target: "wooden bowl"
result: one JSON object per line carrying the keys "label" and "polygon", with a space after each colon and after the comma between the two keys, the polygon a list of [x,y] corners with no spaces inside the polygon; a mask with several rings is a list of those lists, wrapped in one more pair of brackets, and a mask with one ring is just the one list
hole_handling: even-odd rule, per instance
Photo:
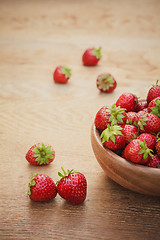
{"label": "wooden bowl", "polygon": [[132,163],[119,156],[110,150],[105,148],[101,143],[101,140],[98,132],[94,125],[93,124],[91,131],[91,140],[93,151],[95,155],[97,160],[102,168],[109,178],[126,188],[136,192],[148,195],[156,196],[160,196],[160,169],[156,168],[153,168],[145,166]]}

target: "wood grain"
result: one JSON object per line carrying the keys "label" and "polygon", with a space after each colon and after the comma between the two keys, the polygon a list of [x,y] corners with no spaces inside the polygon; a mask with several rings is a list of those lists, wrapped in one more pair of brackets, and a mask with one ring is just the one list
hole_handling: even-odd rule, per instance
{"label": "wood grain", "polygon": [[[160,2],[156,0],[129,1],[125,0],[119,1],[97,0],[76,1],[70,0],[50,1],[0,0],[0,7],[0,134],[1,138],[0,147],[0,239],[72,239],[137,239],[159,239],[160,230],[159,225],[160,218],[159,213],[160,198],[145,196],[128,190],[110,180],[105,174],[97,162],[91,147],[90,132],[94,117],[99,108],[104,105],[111,105],[121,93],[130,91],[137,94],[140,98],[145,98],[149,87],[159,78],[160,72],[159,68],[160,58],[160,19],[159,14]],[[74,169],[84,173],[88,182],[88,191],[87,198],[83,205],[73,206],[65,203],[58,195],[55,200],[44,204],[31,202],[26,195],[29,178],[35,172],[48,174],[55,181],[59,179],[57,173],[61,167]],[[39,141],[47,142],[53,146],[56,153],[55,161],[49,166],[39,167],[30,166],[25,159],[25,155],[29,147]],[[118,83],[116,90],[111,94],[100,94],[96,87],[96,77],[103,72],[109,72],[113,74]],[[102,58],[97,67],[83,67],[81,59],[83,51],[90,46],[102,47]],[[52,75],[55,68],[58,64],[67,65],[72,69],[72,76],[67,85],[59,85],[53,83]]]}

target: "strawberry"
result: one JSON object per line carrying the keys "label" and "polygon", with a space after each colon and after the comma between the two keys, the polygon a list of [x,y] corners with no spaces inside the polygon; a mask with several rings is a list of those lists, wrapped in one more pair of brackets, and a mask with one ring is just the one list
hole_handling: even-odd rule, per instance
{"label": "strawberry", "polygon": [[63,66],[57,66],[55,70],[53,75],[53,79],[55,83],[63,83],[61,84],[67,83],[71,75],[71,69],[67,68],[69,67]]}
{"label": "strawberry", "polygon": [[120,106],[121,108],[125,108],[126,110],[126,112],[132,111],[136,111],[138,102],[138,100],[137,96],[131,93],[124,93],[117,99],[116,103],[116,106]]}
{"label": "strawberry", "polygon": [[97,87],[101,92],[105,92],[108,93],[113,92],[117,85],[117,83],[113,76],[109,73],[102,73],[104,74],[100,74],[97,78]]}
{"label": "strawberry", "polygon": [[146,144],[145,141],[142,141],[138,139],[134,139],[126,146],[123,152],[123,157],[128,160],[135,163],[143,164],[149,161],[149,157],[153,155],[153,153],[152,155],[153,150],[149,149]]}
{"label": "strawberry", "polygon": [[136,111],[138,112],[148,107],[148,105],[147,100],[143,99],[138,99],[138,102]]}
{"label": "strawberry", "polygon": [[160,134],[160,131],[157,135],[156,145],[155,148],[156,146],[156,151],[159,157],[160,157],[160,136],[159,138]]}
{"label": "strawberry", "polygon": [[95,48],[88,48],[84,53],[82,57],[83,64],[87,66],[92,66],[97,65],[97,64],[101,58],[102,57],[101,52],[101,47],[97,48],[99,49]]}
{"label": "strawberry", "polygon": [[149,90],[147,96],[147,101],[149,105],[149,101],[150,102],[154,99],[158,97],[160,97],[160,86],[158,84],[158,80],[157,80],[155,85],[152,86]]}
{"label": "strawberry", "polygon": [[87,189],[87,182],[85,177],[82,173],[78,172],[74,172],[73,170],[68,170],[67,172],[62,168],[63,174],[59,172],[58,171],[58,175],[62,178],[57,182],[57,190],[60,196],[64,199],[72,204],[77,205],[82,203],[86,199]]}
{"label": "strawberry", "polygon": [[160,97],[158,97],[156,98],[151,101],[150,102],[148,106],[148,112],[154,114],[160,118]]}
{"label": "strawberry", "polygon": [[138,136],[138,134],[139,132],[137,127],[132,125],[126,124],[125,125],[121,125],[122,129],[122,134],[124,135],[126,144],[127,144],[132,140],[137,138]]}
{"label": "strawberry", "polygon": [[52,179],[49,176],[41,174],[35,174],[35,175],[31,177],[30,182],[28,185],[28,194],[31,200],[37,202],[45,202],[50,200],[56,197],[57,193],[56,185]]}
{"label": "strawberry", "polygon": [[156,141],[156,137],[154,135],[147,133],[143,133],[141,134],[136,138],[142,141],[146,140],[145,141],[145,142],[148,148],[152,149],[153,151],[155,149]]}
{"label": "strawberry", "polygon": [[103,129],[107,128],[107,125],[112,123],[115,124],[125,124],[127,119],[127,115],[126,114],[125,109],[119,108],[121,107],[116,107],[116,106],[114,103],[111,107],[103,106],[97,113],[94,121],[96,128],[100,130],[105,130]]}
{"label": "strawberry", "polygon": [[149,160],[145,165],[149,167],[158,168],[160,167],[160,159],[158,155],[157,154],[153,154],[153,156],[151,156],[150,155]]}
{"label": "strawberry", "polygon": [[55,152],[52,147],[46,144],[42,143],[38,143],[36,144],[35,144],[30,148],[26,154],[26,160],[30,163],[34,165],[45,165],[49,164],[54,160],[55,156]]}
{"label": "strawberry", "polygon": [[137,113],[135,112],[129,112],[125,113],[127,114],[127,119],[126,124],[128,124],[133,125],[137,127],[138,126],[138,122],[139,118]]}
{"label": "strawberry", "polygon": [[144,109],[138,112],[137,111],[138,118],[140,118],[147,113],[148,113],[148,108],[144,108]]}
{"label": "strawberry", "polygon": [[116,150],[122,149],[125,145],[125,138],[123,134],[122,133],[122,128],[118,125],[114,125],[112,124],[111,126],[108,124],[107,128],[102,132],[100,137],[101,137],[102,144],[106,147],[110,149],[115,151]]}
{"label": "strawberry", "polygon": [[142,133],[147,132],[145,133],[157,134],[160,130],[160,118],[159,118],[155,115],[150,113],[147,113],[143,114],[143,115],[139,117],[138,125],[140,129],[141,134]]}

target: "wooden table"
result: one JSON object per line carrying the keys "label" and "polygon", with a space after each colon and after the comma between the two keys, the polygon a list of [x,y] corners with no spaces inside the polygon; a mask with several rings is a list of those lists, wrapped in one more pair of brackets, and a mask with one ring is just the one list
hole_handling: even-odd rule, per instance
{"label": "wooden table", "polygon": [[[0,135],[1,139],[0,148],[0,239],[79,239],[121,239],[142,240],[159,239],[160,229],[160,198],[145,196],[130,191],[113,182],[106,176],[96,160],[91,147],[90,136],[91,126],[97,111],[104,105],[111,105],[124,92],[136,93],[138,97],[145,98],[148,90],[160,76],[160,17],[159,13],[160,7],[160,0],[111,1],[107,0],[94,1],[88,0],[76,1],[72,0],[48,1],[39,0],[35,1],[0,0],[0,123]],[[86,201],[82,205],[74,206],[67,203],[58,196],[53,201],[46,203],[37,203],[31,202],[27,195],[27,187],[31,174],[36,172],[47,174],[56,182],[59,178],[57,174],[62,165],[66,169],[74,169],[85,174],[88,184],[88,192]],[[25,159],[25,155],[30,146],[40,141],[47,142],[54,147],[56,154],[55,161],[48,166],[42,167],[31,166]],[[103,72],[109,72],[113,74],[119,84],[112,94],[101,94],[96,87],[96,77]],[[102,58],[97,67],[83,67],[81,58],[85,48],[102,46]],[[72,75],[70,81],[65,85],[54,84],[52,77],[54,69],[58,64],[66,65],[72,69]]]}

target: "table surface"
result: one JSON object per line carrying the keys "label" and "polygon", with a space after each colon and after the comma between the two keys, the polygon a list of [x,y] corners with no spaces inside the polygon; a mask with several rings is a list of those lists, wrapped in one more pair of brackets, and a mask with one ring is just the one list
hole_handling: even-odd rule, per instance
{"label": "table surface", "polygon": [[[0,146],[0,188],[0,239],[108,239],[150,239],[159,239],[160,227],[160,199],[156,197],[146,196],[127,190],[108,178],[99,165],[93,153],[90,140],[90,131],[96,112],[104,105],[112,105],[122,92],[131,92],[142,98],[146,98],[147,91],[160,75],[159,65],[160,61],[160,0],[111,1],[107,0],[94,1],[88,0],[76,1],[72,0],[50,1],[19,1],[0,0],[0,117],[1,121],[0,128],[0,135],[1,139]],[[87,177],[88,189],[86,201],[82,205],[76,206],[67,203],[58,195],[53,201],[45,203],[38,203],[32,202],[27,195],[27,186],[32,173],[43,173],[49,175],[55,182],[59,179],[57,172],[61,170],[61,165],[66,169],[74,169],[83,173]],[[32,145],[41,141],[52,145],[56,153],[55,161],[48,166],[38,167],[30,165],[25,159],[25,154]],[[104,72],[109,72],[114,75],[118,83],[115,91],[110,94],[101,94],[96,87],[96,79],[99,74]],[[82,55],[85,48],[102,46],[102,59],[96,67],[86,67],[82,65]],[[57,65],[66,65],[72,69],[72,75],[67,85],[61,85],[53,83],[53,71]]]}

